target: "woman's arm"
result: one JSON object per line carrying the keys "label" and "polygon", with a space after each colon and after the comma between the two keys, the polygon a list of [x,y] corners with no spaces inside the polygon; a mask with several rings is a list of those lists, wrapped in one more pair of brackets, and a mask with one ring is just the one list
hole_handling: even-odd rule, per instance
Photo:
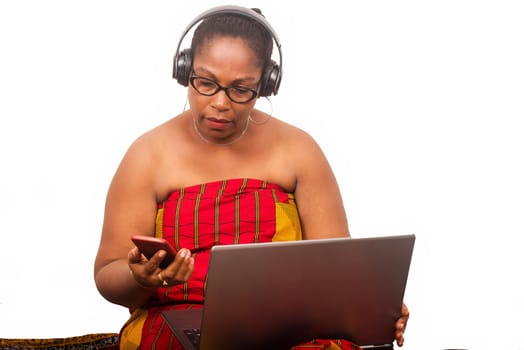
{"label": "woman's arm", "polygon": [[293,148],[294,157],[296,161],[296,180],[295,197],[302,225],[303,239],[314,239],[349,236],[348,222],[340,191],[335,177],[327,159],[317,143],[309,135],[304,134],[299,142]]}
{"label": "woman's arm", "polygon": [[133,308],[141,305],[147,300],[155,288],[145,288],[138,283],[130,271],[128,259],[141,259],[139,254],[133,257],[131,252],[134,247],[130,237],[137,234],[144,235],[154,235],[156,208],[156,197],[154,187],[153,165],[154,157],[151,153],[151,147],[143,136],[137,140],[129,149],[119,166],[110,185],[106,199],[104,220],[99,248],[95,261],[94,274],[97,287],[102,296],[114,303]]}

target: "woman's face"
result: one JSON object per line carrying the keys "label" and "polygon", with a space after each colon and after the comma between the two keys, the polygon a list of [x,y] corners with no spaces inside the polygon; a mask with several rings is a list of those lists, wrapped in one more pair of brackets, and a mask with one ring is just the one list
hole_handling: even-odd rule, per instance
{"label": "woman's face", "polygon": [[[261,78],[262,70],[258,60],[253,51],[246,45],[245,41],[239,38],[227,37],[216,37],[204,43],[199,51],[194,53],[193,62],[193,75],[211,80],[224,88],[235,87],[242,89],[247,88],[257,90]],[[189,83],[188,98],[193,118],[199,133],[210,142],[219,143],[226,143],[239,137],[244,131],[250,113],[256,102],[256,98],[246,103],[236,103],[229,98],[223,89],[211,96],[205,96],[196,91],[193,86]]]}

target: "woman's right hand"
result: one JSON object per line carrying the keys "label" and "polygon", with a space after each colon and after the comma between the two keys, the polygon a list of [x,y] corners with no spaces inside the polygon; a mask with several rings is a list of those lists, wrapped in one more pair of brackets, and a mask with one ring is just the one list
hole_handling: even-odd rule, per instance
{"label": "woman's right hand", "polygon": [[157,251],[149,260],[143,256],[138,248],[134,247],[128,254],[128,263],[131,274],[139,285],[144,288],[149,288],[168,287],[177,284],[187,282],[191,276],[194,270],[194,260],[189,249],[183,248],[178,251],[173,262],[164,269],[159,268],[166,254],[164,250]]}

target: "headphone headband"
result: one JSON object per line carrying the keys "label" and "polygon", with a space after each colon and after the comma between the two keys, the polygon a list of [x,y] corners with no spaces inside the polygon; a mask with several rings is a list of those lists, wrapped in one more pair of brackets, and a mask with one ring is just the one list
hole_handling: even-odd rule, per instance
{"label": "headphone headband", "polygon": [[262,85],[259,96],[268,96],[272,94],[276,95],[279,87],[282,75],[282,53],[281,44],[277,34],[265,17],[251,9],[234,5],[226,5],[214,7],[202,13],[190,22],[183,32],[179,40],[174,58],[173,77],[175,79],[184,86],[188,86],[189,77],[192,67],[192,59],[190,49],[186,49],[181,52],[180,48],[185,37],[190,30],[199,22],[211,16],[222,14],[237,14],[254,20],[260,24],[269,31],[277,47],[279,55],[279,65],[272,61],[270,67],[265,67],[263,72],[262,81]]}

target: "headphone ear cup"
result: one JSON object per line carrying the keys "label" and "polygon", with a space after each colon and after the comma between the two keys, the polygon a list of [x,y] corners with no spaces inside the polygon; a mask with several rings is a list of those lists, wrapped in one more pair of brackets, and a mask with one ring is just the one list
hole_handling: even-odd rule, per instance
{"label": "headphone ear cup", "polygon": [[279,87],[281,78],[280,69],[278,65],[275,61],[271,60],[270,64],[265,67],[264,71],[262,76],[260,89],[259,96],[264,97],[270,96],[271,94],[276,95],[278,92]]}
{"label": "headphone ear cup", "polygon": [[180,52],[175,59],[174,64],[173,76],[178,82],[180,84],[186,87],[188,86],[190,76],[192,68],[192,54],[191,49],[185,49]]}

